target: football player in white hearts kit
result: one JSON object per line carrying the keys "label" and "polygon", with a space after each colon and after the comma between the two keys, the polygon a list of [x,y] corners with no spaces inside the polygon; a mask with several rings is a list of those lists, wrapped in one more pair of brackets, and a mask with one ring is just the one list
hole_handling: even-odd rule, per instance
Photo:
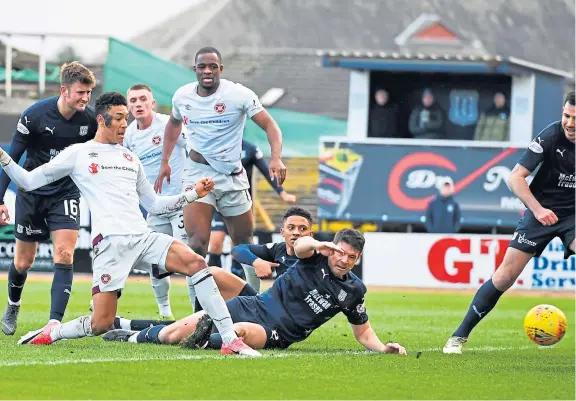
{"label": "football player in white hearts kit", "polygon": [[[255,93],[246,87],[220,78],[223,69],[220,52],[212,47],[204,47],[196,53],[194,70],[199,81],[182,86],[174,93],[172,113],[166,127],[161,168],[154,187],[157,192],[161,191],[164,178],[170,179],[171,170],[169,160],[183,126],[187,127],[187,148],[190,153],[185,166],[184,183],[190,185],[201,176],[211,176],[215,183],[215,190],[197,202],[192,203],[184,209],[184,224],[189,237],[189,245],[197,253],[203,256],[207,253],[210,235],[213,207],[223,216],[231,238],[235,245],[252,243],[254,225],[248,179],[241,162],[243,132],[247,116],[265,131],[271,147],[270,176],[277,178],[278,185],[282,185],[286,176],[286,169],[281,159],[282,137],[280,129],[268,112],[264,109]],[[253,267],[244,265],[247,282],[258,291],[260,284]]]}
{"label": "football player in white hearts kit", "polygon": [[94,311],[92,316],[83,316],[60,325],[27,333],[19,340],[19,344],[31,344],[48,345],[58,340],[79,338],[103,334],[112,328],[117,311],[118,293],[122,289],[133,266],[139,262],[152,266],[161,274],[176,272],[190,277],[199,301],[208,314],[218,321],[218,329],[227,335],[222,353],[233,353],[256,357],[261,355],[249,347],[235,334],[227,307],[208,269],[204,258],[192,251],[186,244],[163,233],[151,232],[139,209],[140,203],[150,212],[159,215],[173,213],[187,204],[207,195],[215,186],[211,178],[201,178],[195,185],[194,189],[177,195],[158,197],[147,180],[141,163],[137,156],[121,145],[127,125],[128,113],[126,97],[116,92],[105,92],[96,100],[95,111],[98,127],[94,140],[68,147],[49,162],[31,171],[27,171],[14,162],[6,152],[0,150],[0,164],[16,185],[27,191],[36,189],[67,176],[72,179],[87,202],[92,215],[93,271],[93,289]]}
{"label": "football player in white hearts kit", "polygon": [[[141,83],[133,86],[127,91],[128,108],[135,120],[130,124],[126,130],[123,142],[123,146],[135,153],[142,163],[147,180],[153,185],[159,173],[161,161],[164,132],[169,116],[154,111],[155,102],[151,88]],[[187,243],[188,238],[184,228],[183,213],[181,210],[165,215],[148,214],[147,219],[148,225],[152,231],[161,232]],[[170,183],[165,182],[162,189],[161,196],[168,196],[175,195],[182,192],[182,175],[186,154],[186,141],[184,131],[179,136],[175,149],[171,156],[170,161],[172,168],[172,178]],[[156,278],[150,269],[151,282],[159,310],[160,320],[174,320],[169,299],[170,277]],[[149,270],[145,266],[142,270]]]}

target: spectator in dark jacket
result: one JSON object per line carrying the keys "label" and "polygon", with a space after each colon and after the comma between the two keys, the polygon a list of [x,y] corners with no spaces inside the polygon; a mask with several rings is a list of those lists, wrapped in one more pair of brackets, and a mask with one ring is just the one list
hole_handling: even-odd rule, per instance
{"label": "spectator in dark jacket", "polygon": [[445,134],[444,129],[445,113],[443,109],[436,103],[433,95],[430,89],[424,89],[422,99],[422,104],[414,108],[410,114],[409,123],[409,130],[414,138],[427,139],[445,139]]}
{"label": "spectator in dark jacket", "polygon": [[439,195],[429,203],[426,212],[426,219],[425,221],[427,232],[432,233],[457,233],[460,228],[460,220],[461,216],[460,207],[453,197],[453,184],[451,180],[446,180],[439,186]]}
{"label": "spectator in dark jacket", "polygon": [[375,103],[372,107],[370,113],[370,128],[369,137],[384,137],[391,138],[404,136],[399,132],[398,121],[398,106],[389,102],[389,95],[387,91],[383,89],[380,89],[375,92]]}
{"label": "spectator in dark jacket", "polygon": [[507,141],[509,137],[509,127],[510,111],[506,103],[506,98],[504,94],[499,92],[494,95],[493,104],[489,109],[482,113],[475,130],[474,140],[491,141]]}

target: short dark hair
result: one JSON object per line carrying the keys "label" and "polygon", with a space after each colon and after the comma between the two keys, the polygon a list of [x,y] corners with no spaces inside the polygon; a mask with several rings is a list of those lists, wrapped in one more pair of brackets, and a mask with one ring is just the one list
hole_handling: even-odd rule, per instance
{"label": "short dark hair", "polygon": [[96,99],[95,108],[95,112],[96,116],[100,115],[104,118],[106,126],[109,127],[111,120],[111,116],[107,114],[111,107],[116,106],[127,106],[127,101],[125,96],[118,92],[104,92]]}
{"label": "short dark hair", "polygon": [[564,104],[568,103],[572,106],[574,106],[576,105],[575,96],[575,92],[573,91],[567,94],[565,99]]}
{"label": "short dark hair", "polygon": [[148,85],[144,84],[134,84],[136,85],[132,85],[127,91],[127,95],[130,91],[135,90],[140,90],[144,89],[152,93],[152,90]]}
{"label": "short dark hair", "polygon": [[60,71],[60,82],[61,86],[69,86],[77,82],[86,85],[93,87],[96,83],[96,79],[92,71],[77,61],[72,62],[63,64]]}
{"label": "short dark hair", "polygon": [[284,223],[289,217],[294,216],[299,216],[304,218],[308,220],[309,224],[312,225],[313,223],[313,219],[311,213],[307,210],[301,207],[296,206],[292,206],[286,210],[282,217],[282,223]]}
{"label": "short dark hair", "polygon": [[208,54],[212,53],[216,54],[220,63],[222,63],[222,58],[220,53],[217,49],[213,47],[207,46],[208,47],[204,47],[197,51],[196,55],[195,56],[195,63],[196,63],[198,56],[202,55],[203,54]]}
{"label": "short dark hair", "polygon": [[343,242],[349,245],[360,252],[362,252],[365,244],[365,239],[363,235],[357,230],[349,228],[344,228],[337,232],[332,242],[336,244]]}

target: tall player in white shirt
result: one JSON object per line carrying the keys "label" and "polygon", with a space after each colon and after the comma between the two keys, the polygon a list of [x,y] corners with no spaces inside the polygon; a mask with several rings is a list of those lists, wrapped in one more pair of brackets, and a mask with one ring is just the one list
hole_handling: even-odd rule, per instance
{"label": "tall player in white shirt", "polygon": [[[169,160],[183,125],[188,128],[187,147],[190,152],[187,162],[187,173],[184,180],[190,184],[205,174],[214,178],[215,190],[201,200],[184,208],[184,224],[189,237],[189,244],[196,253],[205,256],[208,249],[213,207],[222,215],[234,244],[252,244],[254,226],[252,211],[252,202],[249,192],[250,184],[241,163],[242,142],[243,132],[247,116],[266,131],[271,150],[270,177],[276,176],[280,186],[286,177],[286,169],[281,159],[282,137],[280,129],[268,112],[264,109],[255,93],[246,87],[220,78],[223,69],[220,52],[212,47],[204,47],[196,53],[194,70],[199,81],[182,86],[173,96],[173,107],[169,122],[166,127],[161,169],[154,190],[161,191],[164,178],[170,180],[171,170]],[[248,283],[258,290],[261,285],[252,266],[244,266]]]}
{"label": "tall player in white shirt", "polygon": [[226,333],[226,343],[222,348],[223,353],[234,353],[252,356],[261,356],[258,352],[248,347],[235,334],[227,307],[208,269],[204,258],[192,251],[182,242],[162,233],[151,232],[139,209],[139,202],[149,212],[160,215],[173,213],[187,204],[207,195],[215,186],[211,178],[201,178],[192,190],[177,195],[158,197],[147,180],[141,162],[136,156],[121,145],[127,125],[128,112],[126,98],[118,92],[105,92],[96,100],[95,111],[98,127],[94,140],[68,147],[49,162],[31,171],[26,171],[11,159],[8,154],[0,150],[0,164],[13,181],[23,190],[30,191],[67,176],[71,177],[88,203],[92,215],[93,259],[93,289],[94,311],[92,316],[83,316],[53,328],[41,329],[28,333],[20,339],[19,344],[38,344],[47,345],[61,339],[71,339],[103,334],[112,328],[117,310],[118,291],[122,289],[133,266],[138,263],[149,264],[158,276],[176,272],[190,277],[198,299],[207,313],[217,321],[219,331]]}
{"label": "tall player in white shirt", "polygon": [[[135,153],[142,163],[147,180],[153,184],[159,173],[161,161],[164,132],[169,116],[154,111],[155,102],[151,88],[142,84],[132,85],[127,92],[128,108],[135,120],[128,126],[124,137],[123,146]],[[157,215],[149,213],[147,217],[147,222],[152,231],[161,232],[187,243],[188,239],[183,222],[183,214],[181,210],[168,215]],[[179,194],[182,190],[182,176],[183,168],[186,157],[186,141],[184,132],[179,135],[175,150],[172,154],[170,160],[172,168],[172,178],[170,183],[164,183],[161,194],[167,196]],[[151,273],[151,283],[159,310],[160,320],[174,320],[169,300],[170,277],[157,278]]]}

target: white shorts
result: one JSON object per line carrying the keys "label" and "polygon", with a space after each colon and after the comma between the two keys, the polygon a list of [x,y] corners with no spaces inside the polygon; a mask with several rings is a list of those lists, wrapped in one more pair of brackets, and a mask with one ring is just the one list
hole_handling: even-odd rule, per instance
{"label": "white shorts", "polygon": [[148,213],[147,220],[148,227],[153,231],[166,234],[185,243],[189,240],[185,230],[183,212],[179,210],[179,212],[164,216],[160,216]]}
{"label": "white shorts", "polygon": [[153,270],[154,276],[161,277],[169,275],[165,268],[166,258],[170,247],[174,240],[171,236],[162,233],[150,232],[145,234],[135,235],[113,235],[105,237],[93,246],[93,283],[92,294],[122,290],[133,267],[137,264]]}
{"label": "white shorts", "polygon": [[197,200],[199,202],[210,204],[223,216],[238,216],[243,214],[252,209],[252,201],[249,190],[250,186],[245,169],[239,175],[227,175],[216,171],[211,166],[195,162],[188,158],[186,162],[183,177],[184,189],[191,189],[200,178],[205,177],[211,177],[215,184],[214,190],[206,196]]}

